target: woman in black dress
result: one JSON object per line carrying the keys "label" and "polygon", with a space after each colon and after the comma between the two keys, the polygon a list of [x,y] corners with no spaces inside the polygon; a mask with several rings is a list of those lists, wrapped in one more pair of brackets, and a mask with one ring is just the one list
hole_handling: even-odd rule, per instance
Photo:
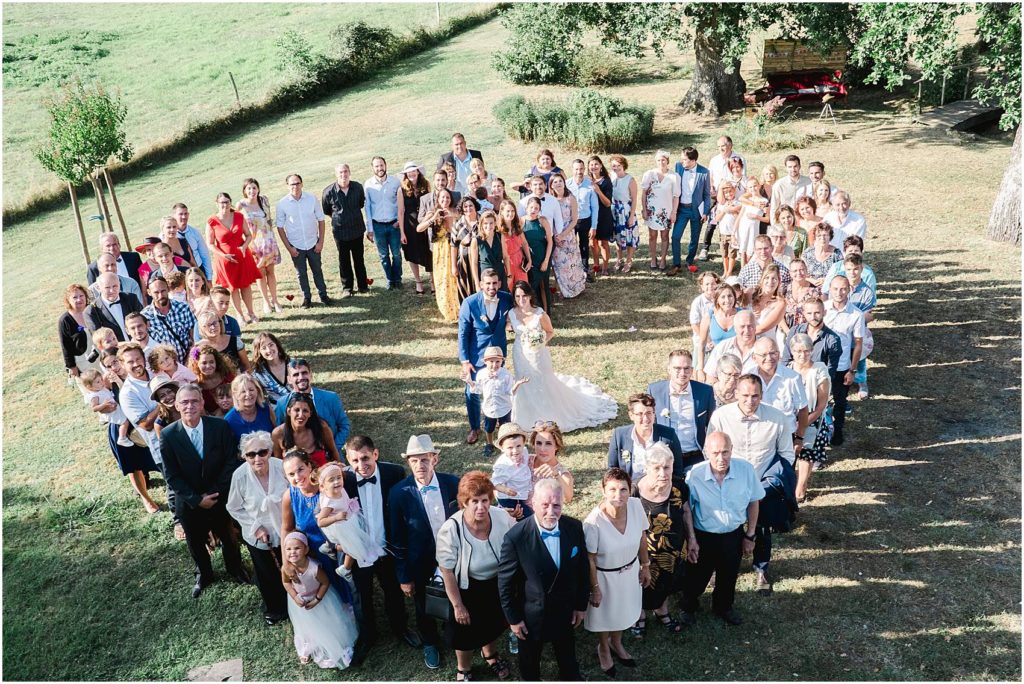
{"label": "woman in black dress", "polygon": [[[602,275],[608,275],[609,271],[610,251],[609,240],[614,238],[614,221],[611,208],[613,185],[606,168],[601,159],[597,155],[593,155],[587,161],[588,174],[598,199],[598,214],[591,227],[591,252],[594,256],[594,272],[597,273],[599,268]],[[603,259],[603,266],[598,265]]]}
{"label": "woman in black dress", "polygon": [[422,167],[417,166],[414,162],[407,162],[401,175],[401,190],[402,202],[398,204],[399,219],[405,239],[402,249],[404,257],[409,264],[416,282],[416,294],[424,294],[423,283],[420,277],[420,267],[424,268],[427,273],[432,272],[432,260],[428,236],[426,232],[418,232],[416,229],[419,222],[418,217],[421,197],[430,193],[430,187]]}
{"label": "woman in black dress", "polygon": [[[649,527],[646,533],[651,570],[651,585],[643,589],[643,610],[654,610],[654,615],[670,633],[679,633],[683,627],[671,617],[668,607],[668,597],[681,589],[687,554],[696,554],[696,543],[689,504],[689,490],[682,477],[673,477],[673,455],[665,445],[657,444],[646,454],[646,470],[644,476],[634,484],[632,495],[639,498],[649,519]],[[637,636],[644,634],[646,612],[640,618],[630,631]]]}

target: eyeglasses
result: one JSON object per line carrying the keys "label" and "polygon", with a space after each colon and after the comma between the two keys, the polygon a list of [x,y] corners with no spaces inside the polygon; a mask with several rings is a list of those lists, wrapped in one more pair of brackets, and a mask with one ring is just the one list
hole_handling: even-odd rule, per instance
{"label": "eyeglasses", "polygon": [[270,453],[270,449],[261,449],[257,451],[248,451],[243,454],[245,458],[266,457]]}
{"label": "eyeglasses", "polygon": [[776,351],[771,351],[764,353],[756,353],[752,355],[759,358],[774,358],[780,356],[780,352]]}

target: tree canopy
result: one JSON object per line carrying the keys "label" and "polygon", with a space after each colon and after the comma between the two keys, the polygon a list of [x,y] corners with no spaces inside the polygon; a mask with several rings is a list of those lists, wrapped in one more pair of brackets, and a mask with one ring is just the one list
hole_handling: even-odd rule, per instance
{"label": "tree canopy", "polygon": [[110,94],[98,83],[88,87],[76,80],[63,88],[61,95],[47,103],[51,124],[46,144],[36,152],[36,157],[43,166],[65,181],[78,185],[88,179],[95,169],[105,165],[113,158],[126,162],[132,158],[133,148],[127,141],[123,126],[127,110],[119,98]]}

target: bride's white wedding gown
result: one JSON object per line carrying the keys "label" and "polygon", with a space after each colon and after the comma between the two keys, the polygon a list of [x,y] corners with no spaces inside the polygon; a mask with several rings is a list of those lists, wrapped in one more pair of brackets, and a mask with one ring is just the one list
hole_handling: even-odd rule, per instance
{"label": "bride's white wedding gown", "polygon": [[532,336],[542,338],[541,317],[542,309],[536,308],[529,325],[525,325],[517,318],[515,310],[508,312],[509,320],[516,335],[512,350],[515,378],[529,377],[530,381],[519,386],[513,398],[512,420],[528,431],[538,421],[555,421],[563,432],[601,425],[617,416],[617,405],[614,399],[585,378],[554,373],[549,349],[545,343],[535,347],[527,341]]}

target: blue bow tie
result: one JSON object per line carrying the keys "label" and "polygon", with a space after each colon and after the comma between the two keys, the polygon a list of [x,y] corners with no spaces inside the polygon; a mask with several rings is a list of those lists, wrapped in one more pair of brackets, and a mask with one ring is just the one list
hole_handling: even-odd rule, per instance
{"label": "blue bow tie", "polygon": [[438,491],[439,490],[437,486],[429,485],[425,485],[427,486],[422,486],[419,491],[424,494],[432,490]]}
{"label": "blue bow tie", "polygon": [[556,530],[551,532],[545,531],[541,531],[541,537],[542,541],[548,538],[560,538],[560,531]]}

